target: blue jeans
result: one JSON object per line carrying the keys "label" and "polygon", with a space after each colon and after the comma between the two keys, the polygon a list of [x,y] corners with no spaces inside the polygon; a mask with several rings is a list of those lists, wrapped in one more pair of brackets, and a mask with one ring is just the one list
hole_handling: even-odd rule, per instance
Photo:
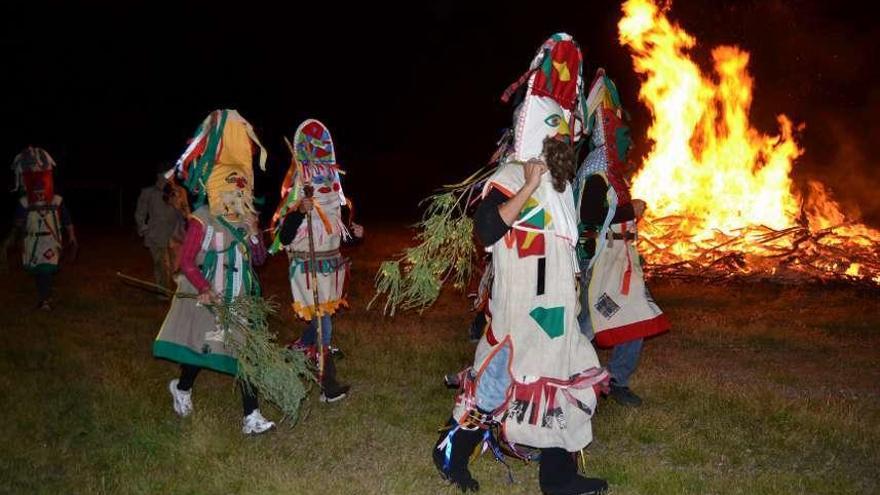
{"label": "blue jeans", "polygon": [[633,374],[637,367],[643,344],[643,339],[639,339],[619,344],[613,348],[612,354],[608,365],[608,369],[612,377],[612,383],[615,385],[626,387],[632,374]]}
{"label": "blue jeans", "polygon": [[[310,320],[308,326],[301,336],[301,343],[308,346],[316,344],[317,332],[317,317]],[[332,331],[331,315],[320,316],[322,325],[322,346],[329,346],[331,341]]]}

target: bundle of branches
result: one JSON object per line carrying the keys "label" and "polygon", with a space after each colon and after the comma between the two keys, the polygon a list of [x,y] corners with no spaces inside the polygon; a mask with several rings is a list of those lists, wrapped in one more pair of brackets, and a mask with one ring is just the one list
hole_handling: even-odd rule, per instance
{"label": "bundle of branches", "polygon": [[230,303],[221,303],[210,306],[219,324],[226,334],[226,344],[235,351],[238,361],[237,379],[245,386],[257,388],[262,396],[280,409],[294,424],[298,416],[301,403],[308,393],[307,382],[316,380],[304,353],[282,347],[276,343],[276,336],[269,330],[268,317],[277,310],[277,304],[258,296],[239,296]]}
{"label": "bundle of branches", "polygon": [[375,278],[376,294],[369,304],[368,309],[381,297],[385,298],[383,313],[393,315],[399,310],[417,309],[421,312],[437,299],[444,284],[449,280],[456,289],[463,290],[471,278],[476,260],[476,251],[473,239],[473,221],[468,215],[468,210],[478,198],[481,185],[495,169],[491,163],[458,184],[444,186],[440,191],[424,200],[425,212],[421,221],[415,225],[417,245],[408,248],[394,260],[382,262]]}

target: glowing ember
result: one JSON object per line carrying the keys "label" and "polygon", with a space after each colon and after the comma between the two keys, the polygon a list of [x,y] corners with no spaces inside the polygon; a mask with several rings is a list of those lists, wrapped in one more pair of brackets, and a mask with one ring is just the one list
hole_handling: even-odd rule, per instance
{"label": "glowing ember", "polygon": [[711,50],[715,73],[707,76],[687,54],[697,41],[680,27],[670,22],[661,10],[649,0],[629,0],[623,5],[624,17],[619,24],[620,42],[631,50],[635,70],[644,77],[639,97],[651,111],[654,120],[647,133],[652,145],[633,184],[634,197],[645,199],[650,208],[640,226],[641,251],[659,273],[664,267],[689,268],[719,276],[744,274],[780,277],[861,278],[876,283],[880,278],[880,232],[860,224],[851,224],[821,184],[811,181],[806,195],[800,195],[789,176],[794,162],[803,152],[795,140],[793,123],[784,115],[778,115],[779,135],[766,135],[752,127],[749,121],[753,81],[747,70],[749,54],[734,46],[720,46]]}

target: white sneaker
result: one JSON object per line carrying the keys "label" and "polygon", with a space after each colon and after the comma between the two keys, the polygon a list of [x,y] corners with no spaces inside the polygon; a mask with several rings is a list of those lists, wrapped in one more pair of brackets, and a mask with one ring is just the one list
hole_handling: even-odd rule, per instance
{"label": "white sneaker", "polygon": [[177,414],[181,417],[187,417],[192,413],[193,409],[192,399],[191,397],[192,391],[184,391],[177,388],[180,379],[174,379],[169,382],[168,388],[173,398],[173,408],[176,414]]}
{"label": "white sneaker", "polygon": [[264,418],[258,409],[256,409],[250,414],[243,418],[243,424],[242,431],[244,435],[260,434],[265,432],[275,426],[275,423]]}

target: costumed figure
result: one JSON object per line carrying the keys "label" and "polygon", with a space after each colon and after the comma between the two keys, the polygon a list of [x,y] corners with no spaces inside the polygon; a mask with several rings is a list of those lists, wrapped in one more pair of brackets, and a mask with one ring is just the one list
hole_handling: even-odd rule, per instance
{"label": "costumed figure", "polygon": [[23,236],[22,264],[25,270],[35,277],[38,295],[38,307],[45,310],[51,309],[50,297],[54,275],[58,270],[65,239],[75,252],[77,244],[73,223],[62,197],[54,192],[53,170],[56,164],[50,155],[43,149],[36,147],[28,147],[15,157],[12,166],[15,176],[15,190],[25,190],[14,210],[14,230],[8,239]]}
{"label": "costumed figure", "polygon": [[[349,275],[349,260],[342,255],[339,248],[343,239],[350,236],[342,215],[342,206],[349,204],[342,189],[333,141],[329,131],[321,122],[309,118],[298,127],[291,145],[292,163],[282,186],[280,205],[273,219],[275,236],[270,252],[286,251],[289,259],[289,275],[293,299],[292,307],[295,314],[310,324],[296,345],[318,364],[322,402],[334,402],[345,397],[350,387],[337,382],[335,359],[331,350],[332,316],[341,307],[346,305],[346,288]],[[363,235],[363,229],[357,225],[359,235]]]}
{"label": "costumed figure", "polygon": [[539,481],[543,494],[596,494],[608,488],[603,480],[582,477],[577,471],[576,454],[592,441],[591,419],[595,411],[598,394],[609,379],[588,339],[579,330],[577,319],[577,221],[570,181],[575,173],[574,141],[580,133],[583,98],[581,75],[582,56],[578,46],[568,34],[553,35],[541,47],[526,74],[505,92],[505,101],[518,90],[523,99],[514,113],[514,142],[512,150],[484,185],[483,198],[474,218],[476,233],[491,252],[494,277],[488,306],[489,324],[477,347],[473,366],[461,372],[461,385],[447,430],[441,433],[432,456],[442,475],[464,491],[476,491],[479,486],[468,470],[468,458],[483,441],[499,457],[500,449],[493,431],[516,453],[518,445],[540,449]]}
{"label": "costumed figure", "polygon": [[[220,326],[218,316],[210,307],[220,304],[230,304],[237,296],[260,295],[260,285],[253,267],[265,262],[266,252],[257,227],[252,195],[254,179],[252,163],[255,146],[260,150],[259,166],[264,170],[266,154],[249,123],[235,110],[218,110],[211,113],[198,128],[195,136],[177,163],[176,170],[186,187],[195,197],[194,210],[189,219],[181,253],[177,292],[153,347],[154,356],[181,363],[181,376],[168,383],[175,412],[181,416],[188,416],[193,410],[191,394],[193,383],[200,370],[204,368],[233,375],[237,373],[238,361],[227,339],[244,339],[242,335]],[[242,430],[244,434],[259,434],[273,427],[274,423],[265,419],[259,411],[255,388],[250,384],[241,383],[241,390],[244,416]]]}
{"label": "costumed figure", "polygon": [[580,168],[575,182],[582,232],[578,251],[582,269],[581,312],[579,319],[583,332],[601,347],[614,347],[608,367],[611,377],[611,397],[623,405],[638,406],[642,400],[629,389],[629,378],[636,369],[644,339],[667,331],[670,327],[668,320],[654,301],[646,285],[636,245],[638,220],[645,208],[644,201],[630,198],[629,186],[624,177],[624,165],[631,142],[628,129],[623,122],[624,115],[616,87],[600,68],[587,98],[587,120],[591,150]]}

